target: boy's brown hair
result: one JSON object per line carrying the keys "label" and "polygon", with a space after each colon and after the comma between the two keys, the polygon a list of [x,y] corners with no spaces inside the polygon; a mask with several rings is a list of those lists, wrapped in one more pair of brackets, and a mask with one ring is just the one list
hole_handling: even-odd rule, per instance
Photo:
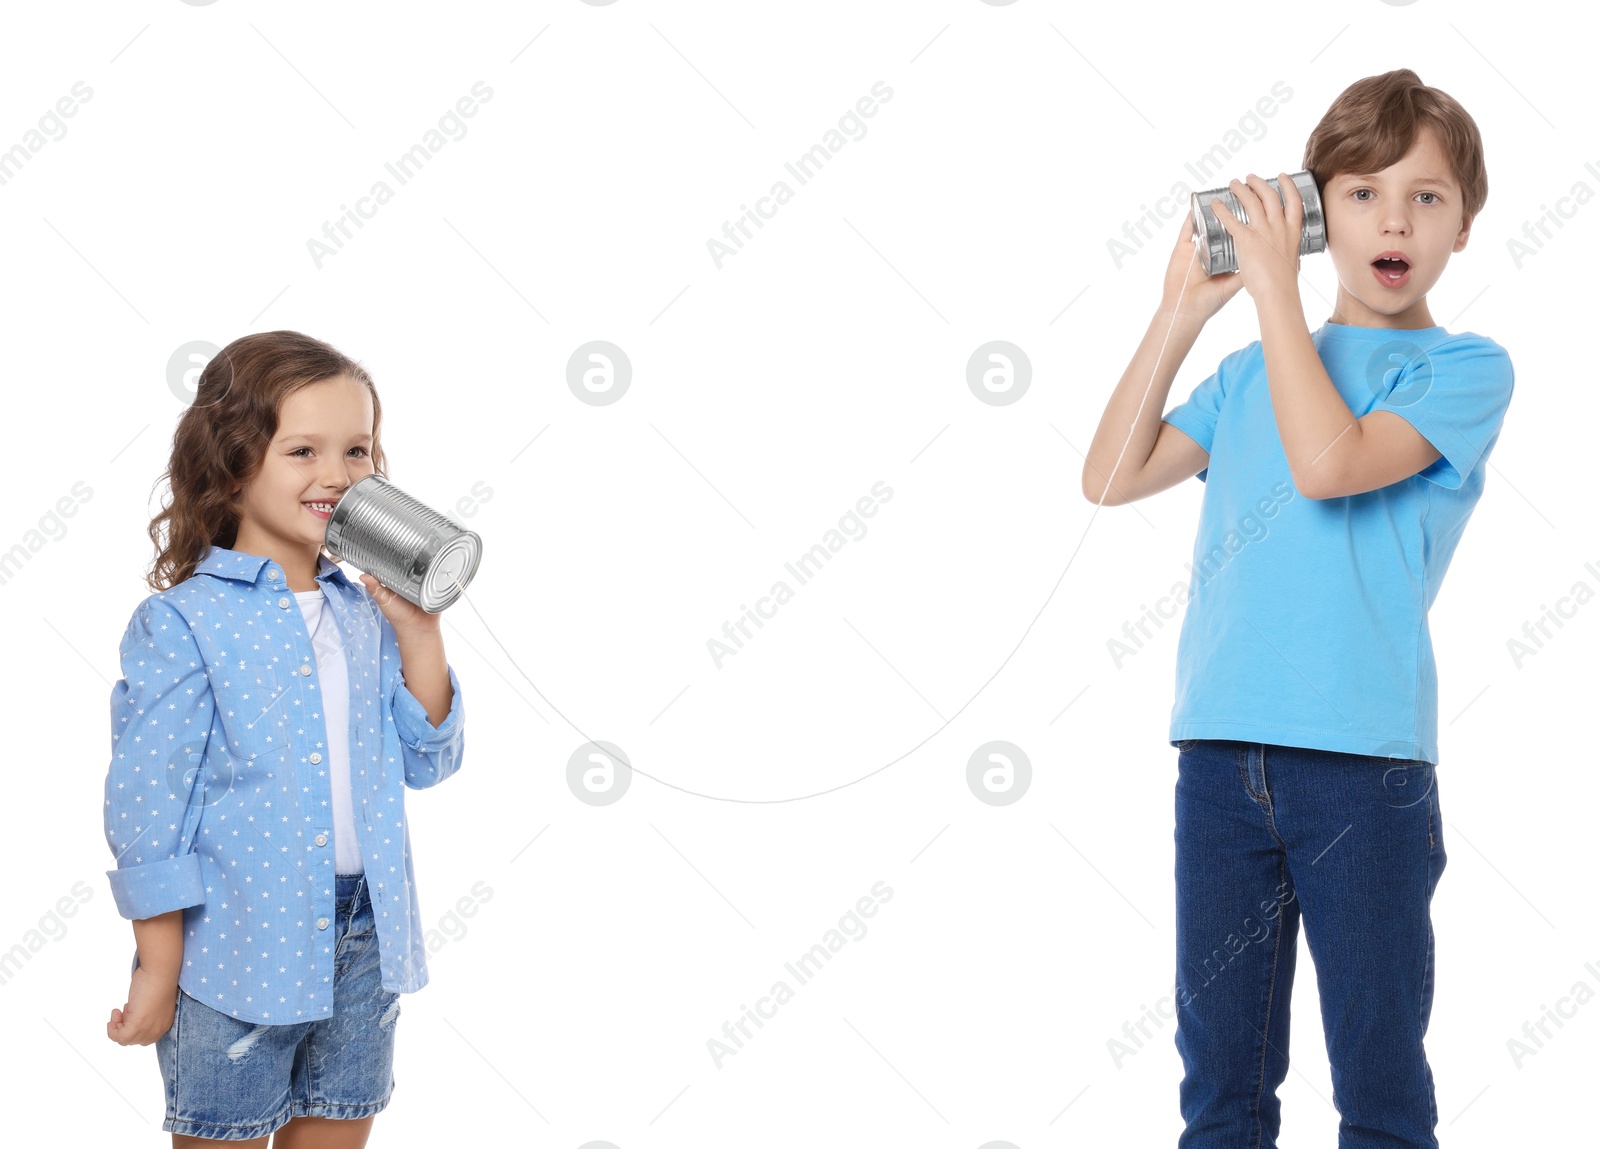
{"label": "boy's brown hair", "polygon": [[1488,188],[1481,136],[1473,119],[1455,99],[1439,89],[1423,85],[1414,70],[1403,68],[1355,81],[1334,100],[1307,140],[1302,167],[1313,175],[1320,191],[1338,174],[1377,172],[1400,160],[1410,149],[1419,130],[1432,129],[1449,159],[1462,193],[1463,224],[1469,223],[1486,201]]}

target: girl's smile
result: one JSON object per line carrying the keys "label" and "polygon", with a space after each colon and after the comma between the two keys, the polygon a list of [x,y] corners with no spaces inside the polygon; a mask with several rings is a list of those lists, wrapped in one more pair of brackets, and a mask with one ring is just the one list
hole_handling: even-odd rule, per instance
{"label": "girl's smile", "polygon": [[343,374],[306,385],[286,396],[281,403],[278,429],[267,446],[255,476],[239,490],[240,521],[233,549],[276,559],[285,571],[292,589],[312,589],[331,514],[345,489],[374,472],[371,453],[374,410],[367,388]]}

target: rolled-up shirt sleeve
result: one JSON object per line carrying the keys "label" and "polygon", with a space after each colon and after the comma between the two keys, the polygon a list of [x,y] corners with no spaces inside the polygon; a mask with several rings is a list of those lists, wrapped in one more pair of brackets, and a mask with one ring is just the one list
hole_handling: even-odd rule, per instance
{"label": "rolled-up shirt sleeve", "polygon": [[464,746],[464,707],[460,685],[453,667],[446,665],[447,673],[452,692],[450,707],[442,722],[436,728],[429,720],[426,710],[406,686],[402,674],[396,686],[390,716],[401,745],[405,784],[417,790],[435,785],[460,770]]}
{"label": "rolled-up shirt sleeve", "polygon": [[112,752],[104,788],[104,832],[117,866],[107,872],[117,910],[124,919],[143,919],[206,901],[200,859],[194,848],[203,799],[203,766],[214,713],[213,696],[201,653],[181,613],[154,595],[135,610],[120,645],[122,677],[113,687],[110,698]]}

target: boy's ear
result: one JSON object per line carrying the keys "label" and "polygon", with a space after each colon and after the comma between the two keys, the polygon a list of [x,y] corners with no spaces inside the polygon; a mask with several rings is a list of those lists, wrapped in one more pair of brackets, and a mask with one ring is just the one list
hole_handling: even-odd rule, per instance
{"label": "boy's ear", "polygon": [[1474,217],[1464,217],[1452,249],[1453,254],[1463,250],[1467,243]]}

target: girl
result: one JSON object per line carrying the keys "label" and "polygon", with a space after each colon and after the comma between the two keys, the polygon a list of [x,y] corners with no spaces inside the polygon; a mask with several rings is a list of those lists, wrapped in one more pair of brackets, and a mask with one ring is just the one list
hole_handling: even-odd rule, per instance
{"label": "girl", "polygon": [[111,1011],[106,1035],[122,1045],[155,1043],[166,1092],[165,1129],[178,1147],[213,1139],[282,1147],[360,1147],[391,1095],[393,1042],[400,997],[428,981],[404,792],[436,785],[461,767],[464,715],[459,682],[445,658],[439,620],[363,574],[358,588],[324,552],[331,508],[350,485],[384,467],[378,396],[368,372],[329,345],[292,331],[240,337],[212,358],[176,431],[168,471],[173,496],[148,527],[158,555],[147,581],[155,592],[136,607],[120,646],[123,676],[111,693],[113,751],[105,788],[105,832],[117,865],[108,875],[119,914],[132,920],[137,945],[126,1004]]}

